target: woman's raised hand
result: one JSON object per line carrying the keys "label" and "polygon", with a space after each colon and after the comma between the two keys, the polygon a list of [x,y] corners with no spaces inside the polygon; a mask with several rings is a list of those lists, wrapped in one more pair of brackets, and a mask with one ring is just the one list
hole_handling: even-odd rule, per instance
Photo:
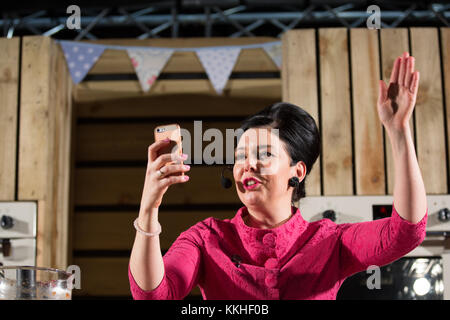
{"label": "woman's raised hand", "polygon": [[182,183],[188,181],[189,177],[186,175],[182,176],[176,174],[190,170],[189,165],[177,164],[172,164],[165,166],[168,163],[173,161],[180,162],[186,160],[187,155],[181,156],[175,153],[158,155],[158,150],[168,145],[170,141],[161,140],[153,143],[148,149],[148,159],[145,180],[141,202],[141,211],[149,212],[154,208],[158,208],[162,201],[163,196],[171,184]]}
{"label": "woman's raised hand", "polygon": [[416,101],[419,83],[419,72],[414,70],[414,65],[415,59],[406,52],[395,60],[388,88],[383,80],[379,80],[379,93],[377,107],[380,120],[387,130],[393,130],[400,131],[408,127],[408,123],[414,108]]}

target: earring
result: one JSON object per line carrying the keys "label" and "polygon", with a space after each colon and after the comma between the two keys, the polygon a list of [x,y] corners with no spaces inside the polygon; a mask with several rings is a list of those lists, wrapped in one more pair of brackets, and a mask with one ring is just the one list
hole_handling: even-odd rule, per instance
{"label": "earring", "polygon": [[290,186],[295,188],[299,186],[300,183],[298,177],[293,177],[289,179],[288,184]]}

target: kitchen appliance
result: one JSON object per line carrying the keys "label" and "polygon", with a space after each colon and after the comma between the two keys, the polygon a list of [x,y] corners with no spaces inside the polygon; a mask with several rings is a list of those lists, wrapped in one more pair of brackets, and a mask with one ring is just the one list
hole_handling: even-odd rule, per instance
{"label": "kitchen appliance", "polygon": [[36,202],[28,201],[17,201],[15,202],[0,202],[0,300],[23,299],[47,299],[64,300],[71,299],[71,294],[73,285],[74,275],[62,270],[36,267],[36,245],[37,223],[37,206]]}
{"label": "kitchen appliance", "polygon": [[[382,284],[390,290],[371,292],[372,297],[379,296],[384,299],[441,299],[450,300],[450,195],[427,195],[428,216],[426,237],[422,244],[400,259],[387,266],[380,268],[383,276]],[[312,196],[301,199],[300,204],[300,210],[304,219],[311,222],[326,218],[331,220],[338,224],[370,221],[391,216],[393,200],[393,196]],[[355,299],[361,298],[361,294],[369,292],[363,280],[369,276],[366,272],[347,278],[344,284],[352,277],[355,283],[353,287],[357,293]],[[356,291],[357,286],[361,287],[360,291]]]}
{"label": "kitchen appliance", "polygon": [[19,201],[15,202],[0,202],[0,264],[4,266],[21,265],[35,266],[36,262],[36,239],[37,217],[37,206],[36,202],[28,201]]}

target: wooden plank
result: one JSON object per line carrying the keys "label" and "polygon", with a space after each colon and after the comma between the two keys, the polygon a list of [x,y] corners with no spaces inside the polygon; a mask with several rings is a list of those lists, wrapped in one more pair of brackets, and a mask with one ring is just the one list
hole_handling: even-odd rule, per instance
{"label": "wooden plank", "polygon": [[47,37],[31,37],[23,37],[22,56],[21,93],[19,147],[19,175],[18,196],[19,200],[38,200],[39,206],[39,219],[37,241],[37,262],[39,266],[48,267],[65,268],[67,264],[67,249],[69,202],[69,179],[70,173],[69,166],[70,136],[72,116],[71,91],[71,82],[61,48],[54,41]]}
{"label": "wooden plank", "polygon": [[18,81],[19,67],[20,45],[20,38],[14,38],[10,39],[2,38],[0,42],[0,135],[0,200],[5,201],[15,201],[16,175],[17,122],[18,118]]}
{"label": "wooden plank", "polygon": [[[136,232],[132,224],[139,214],[136,212],[76,212],[74,223],[74,250],[128,250],[132,248]],[[162,250],[168,250],[172,244],[180,234],[198,222],[210,217],[214,217],[222,220],[233,218],[236,212],[232,211],[194,211],[190,210],[176,211],[166,211],[160,210],[159,215],[159,220],[164,231],[160,236],[160,243]],[[108,222],[108,228],[98,228],[106,222]]]}
{"label": "wooden plank", "polygon": [[[74,259],[74,264],[79,266],[81,270],[81,289],[79,290],[73,289],[73,296],[85,297],[90,296],[106,296],[111,297],[118,296],[125,297],[123,296],[131,297],[128,275],[128,270],[129,258],[115,258],[111,257],[105,258],[100,257],[96,258],[79,257]],[[200,296],[201,294],[199,288],[197,287],[191,291],[190,296]]]}
{"label": "wooden plank", "polygon": [[323,154],[323,179],[324,195],[353,195],[352,153],[351,119],[350,98],[350,84],[349,75],[347,30],[344,28],[328,28],[319,30],[320,68],[321,103],[321,110]]}
{"label": "wooden plank", "polygon": [[[85,81],[78,84],[74,96],[75,101],[80,102],[87,102],[99,100],[106,100],[123,98],[142,97],[146,97],[156,95],[181,94],[203,94],[207,95],[218,96],[211,83],[208,79],[200,79],[198,80],[157,80],[149,92],[143,92],[138,81]],[[223,90],[222,96],[229,97],[243,97],[272,98],[281,96],[281,80],[276,78],[271,78],[267,79],[230,79]]]}
{"label": "wooden plank", "polygon": [[[408,30],[405,28],[393,28],[389,29],[380,29],[381,45],[382,79],[389,85],[390,77],[395,59],[403,54],[403,52],[410,52],[408,40]],[[386,164],[386,170],[388,194],[393,194],[394,186],[394,162],[392,154],[392,146],[386,131],[383,127],[385,142]],[[411,134],[414,138],[414,117],[412,114],[410,121]]]}
{"label": "wooden plank", "polygon": [[[75,174],[75,187],[77,191],[75,195],[75,205],[138,205],[140,202],[145,174],[145,167],[139,168],[77,168]],[[188,174],[191,178],[188,182],[171,186],[165,195],[163,200],[163,204],[206,204],[229,203],[236,204],[240,203],[234,184],[231,188],[225,191],[220,183],[220,177],[222,166],[201,166],[191,165],[191,169]]]}
{"label": "wooden plank", "polygon": [[173,95],[165,95],[145,97],[139,97],[101,101],[95,101],[84,103],[77,103],[75,107],[78,118],[111,118],[166,117],[184,117],[189,116],[202,117],[213,116],[217,117],[228,116],[240,116],[245,117],[249,115],[257,113],[265,107],[281,100],[281,96],[270,98],[238,98],[197,94],[177,94]]}
{"label": "wooden plank", "polygon": [[379,119],[376,107],[378,92],[378,83],[380,76],[378,42],[378,34],[376,30],[356,29],[350,29],[351,41],[351,54],[352,82],[353,90],[352,94],[353,100],[353,116],[355,155],[355,165],[356,191],[358,195],[378,195],[385,194],[385,180],[384,153],[382,125]]}
{"label": "wooden plank", "polygon": [[51,130],[51,123],[49,116],[50,101],[49,96],[51,79],[50,65],[51,61],[50,50],[50,38],[24,37],[22,41],[22,60],[20,122],[19,145],[18,200],[38,200],[38,219],[37,242],[37,265],[44,267],[53,267],[52,254],[52,216],[51,211],[52,195],[49,191],[50,168],[48,167],[49,149],[49,144],[52,139]]}
{"label": "wooden plank", "polygon": [[50,102],[49,95],[50,90],[49,86],[51,82],[50,63],[51,58],[49,50],[50,44],[50,38],[28,37],[23,37],[22,64],[21,89],[20,131],[19,150],[19,199],[45,199],[48,173],[47,163],[49,150],[46,146],[51,137],[49,113],[49,106]]}
{"label": "wooden plank", "polygon": [[[154,129],[160,122],[132,123],[82,123],[77,126],[77,149],[76,153],[77,161],[147,161],[147,150],[148,146],[154,143]],[[225,161],[226,149],[226,130],[237,130],[240,125],[239,121],[232,122],[226,121],[221,122],[217,121],[203,121],[200,117],[196,121],[201,121],[201,125],[195,124],[202,137],[208,129],[216,129],[221,132],[223,140],[223,147],[221,150],[224,156],[223,161]],[[216,142],[206,141],[194,141],[194,121],[184,121],[178,121],[182,129],[188,131],[191,137],[189,145],[186,141],[183,145],[183,151],[192,156],[195,145],[201,145],[203,151],[209,145]],[[235,143],[233,149],[237,146]]]}
{"label": "wooden plank", "polygon": [[443,95],[441,81],[440,57],[439,48],[438,30],[434,28],[410,28],[412,54],[416,59],[415,65],[420,74],[420,79],[419,90],[415,110],[415,127],[417,140],[416,145],[419,164],[424,181],[426,190],[428,194],[444,194],[448,193],[447,186],[446,151],[445,140],[444,115]]}
{"label": "wooden plank", "polygon": [[[315,29],[303,29],[301,30],[291,30],[284,33],[282,38],[283,48],[283,60],[281,76],[282,76],[282,100],[286,102],[292,103],[306,110],[315,120],[320,131],[320,126],[318,114],[318,99],[317,80]],[[320,170],[320,155],[306,179],[305,186],[307,196],[321,195]]]}
{"label": "wooden plank", "polygon": [[[444,109],[446,110],[445,119],[447,131],[446,133],[447,137],[447,144],[450,140],[450,28],[440,28],[441,36],[441,44],[442,56],[443,74],[445,86],[445,99],[447,107]],[[450,163],[450,148],[448,148],[447,163]],[[449,177],[449,172],[447,172],[447,184]],[[448,189],[446,193],[450,192]]]}
{"label": "wooden plank", "polygon": [[68,264],[69,254],[68,250],[69,244],[69,230],[70,212],[72,204],[70,202],[70,182],[72,166],[72,127],[74,123],[74,115],[72,103],[72,93],[73,85],[70,74],[67,66],[62,48],[54,42],[52,42],[52,49],[54,50],[55,70],[52,78],[53,84],[52,92],[55,92],[54,102],[55,104],[52,110],[54,114],[54,148],[51,161],[49,165],[53,167],[53,174],[52,193],[55,197],[53,202],[55,219],[52,221],[54,230],[52,242],[55,247],[53,254],[53,260],[56,265],[66,268]]}

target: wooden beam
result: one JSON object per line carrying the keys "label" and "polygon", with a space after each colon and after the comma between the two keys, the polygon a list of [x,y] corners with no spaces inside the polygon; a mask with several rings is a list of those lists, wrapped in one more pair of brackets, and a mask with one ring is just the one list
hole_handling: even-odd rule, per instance
{"label": "wooden beam", "polygon": [[146,97],[138,97],[125,99],[103,100],[84,103],[77,103],[75,107],[78,118],[88,118],[92,119],[99,118],[103,119],[108,118],[138,118],[183,117],[187,116],[194,117],[219,117],[240,116],[245,117],[258,112],[267,106],[281,100],[281,96],[270,98],[239,98],[198,94],[177,94],[173,95],[165,95]]}
{"label": "wooden beam", "polygon": [[[141,97],[148,97],[162,95],[191,94],[201,94],[215,96],[219,96],[215,91],[211,83],[208,79],[201,79],[197,80],[157,80],[149,92],[143,92],[138,81],[85,81],[77,84],[74,99],[81,103],[94,101]],[[236,98],[250,98],[248,97],[273,99],[281,96],[281,80],[276,78],[270,78],[268,79],[232,79],[228,81],[224,89],[222,96]]]}
{"label": "wooden beam", "polygon": [[[317,68],[316,67],[316,50],[315,29],[304,29],[302,30],[290,30],[283,34],[282,42],[283,44],[283,60],[281,76],[282,78],[282,100],[297,105],[309,113],[314,119],[320,131],[318,112]],[[306,179],[305,187],[307,196],[321,195],[320,168],[320,155]]]}
{"label": "wooden beam", "polygon": [[15,201],[16,177],[17,122],[18,118],[18,91],[20,44],[20,38],[14,38],[10,39],[2,38],[0,40],[0,136],[0,200],[5,201]]}

